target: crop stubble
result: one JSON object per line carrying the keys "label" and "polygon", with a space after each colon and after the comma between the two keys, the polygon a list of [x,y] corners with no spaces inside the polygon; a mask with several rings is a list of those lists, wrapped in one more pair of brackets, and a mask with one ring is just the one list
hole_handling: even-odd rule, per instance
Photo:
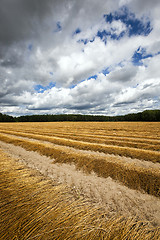
{"label": "crop stubble", "polygon": [[49,239],[102,239],[110,240],[122,239],[145,239],[143,240],[159,239],[160,233],[158,228],[151,228],[147,223],[137,222],[131,218],[126,219],[122,216],[115,216],[112,218],[107,219],[107,213],[101,210],[101,208],[95,208],[88,202],[83,199],[74,199],[68,187],[63,185],[55,186],[49,181],[35,171],[28,168],[7,155],[0,149],[0,187],[1,191],[0,206],[1,213],[0,228],[0,239],[22,239],[26,240],[35,239],[39,240],[42,239],[48,240]]}
{"label": "crop stubble", "polygon": [[[159,140],[159,123],[78,123],[22,123],[20,124],[5,124],[0,125],[1,136],[0,139],[9,143],[21,146],[30,151],[36,151],[43,155],[53,158],[55,162],[64,163],[74,163],[79,170],[80,168],[89,173],[93,171],[99,176],[104,177],[110,177],[121,182],[127,186],[134,189],[142,190],[155,196],[160,196],[160,168],[149,168],[138,166],[134,160],[136,158],[145,161],[156,163],[160,163]],[[128,163],[118,158],[116,159],[109,154],[117,155],[134,158],[132,162]],[[106,138],[112,138],[108,140],[115,144],[113,145],[105,144],[105,132],[106,134]],[[107,154],[106,156],[95,155],[90,152],[101,152]],[[127,138],[132,139],[132,143],[136,146],[129,147],[130,142],[127,142]],[[85,137],[83,138],[82,134],[86,134],[90,135],[90,138]],[[81,151],[74,151],[75,149],[80,150],[87,150],[87,152]],[[35,139],[40,142],[31,141],[29,139]],[[123,146],[119,146],[120,138]],[[102,133],[102,139],[100,138]],[[19,137],[25,137],[23,139]]]}
{"label": "crop stubble", "polygon": [[[139,190],[153,195],[159,198],[160,194],[160,153],[159,149],[160,145],[160,128],[159,123],[12,123],[7,124],[0,124],[0,140],[18,146],[20,146],[29,151],[36,151],[53,159],[53,163],[74,163],[78,169],[82,169],[88,173],[94,172],[99,176],[106,178],[109,176],[130,188]],[[35,177],[26,170],[24,166],[16,166],[14,161],[1,152],[1,173],[2,179],[1,184],[1,188],[3,192],[0,204],[3,218],[1,230],[2,239],[6,239],[9,235],[6,223],[7,221],[14,240],[23,236],[23,240],[32,237],[36,239],[45,239],[49,238],[58,239],[66,238],[71,239],[118,239],[125,239],[129,236],[129,239],[160,239],[159,230],[150,230],[144,226],[143,222],[133,223],[133,220],[128,220],[118,217],[114,219],[106,220],[99,210],[93,208],[81,200],[75,201],[65,200],[71,197],[64,187],[53,188],[46,180],[38,181],[39,177]],[[128,158],[128,160],[123,159],[123,155]],[[17,180],[17,172],[20,177]],[[49,199],[46,204],[46,196]],[[6,205],[5,201],[10,203]],[[132,158],[131,162],[128,157]],[[35,198],[29,197],[34,195]],[[120,155],[121,157],[115,156]]]}

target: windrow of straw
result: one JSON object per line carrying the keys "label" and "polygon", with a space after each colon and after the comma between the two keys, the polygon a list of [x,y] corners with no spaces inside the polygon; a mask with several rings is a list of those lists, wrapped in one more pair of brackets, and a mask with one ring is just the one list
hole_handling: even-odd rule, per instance
{"label": "windrow of straw", "polygon": [[49,132],[45,131],[42,129],[38,130],[40,131],[35,130],[29,131],[17,131],[20,132],[31,133],[43,135],[52,136],[67,137],[65,138],[76,137],[80,137],[79,139],[83,140],[83,138],[89,139],[92,140],[96,139],[97,141],[101,140],[105,141],[113,140],[135,143],[142,143],[149,144],[153,145],[160,144],[160,140],[156,139],[149,139],[138,137],[126,136],[117,136],[119,135],[114,136],[114,134],[110,135],[98,135],[95,133],[92,134],[88,132],[84,133],[78,132],[75,133],[75,132],[66,133],[65,131],[56,131]]}
{"label": "windrow of straw", "polygon": [[[144,142],[144,141],[152,144],[152,142],[158,143],[160,142],[160,138],[158,135],[154,135],[152,136],[149,132],[148,135],[140,135],[139,131],[135,136],[135,131],[128,133],[123,133],[120,134],[116,132],[97,132],[96,129],[93,131],[91,133],[89,129],[83,130],[84,129],[75,130],[71,128],[67,130],[65,128],[60,130],[61,129],[50,129],[50,132],[47,128],[43,128],[43,124],[42,127],[40,124],[41,129],[36,128],[38,127],[32,128],[28,127],[28,128],[23,129],[16,128],[17,131],[21,132],[32,133],[36,133],[50,135],[57,135],[55,134],[61,135],[61,134],[65,136],[69,135],[74,136],[89,137],[109,139],[129,139],[133,141]],[[2,128],[2,130],[10,130],[12,131],[16,129],[12,128]]]}
{"label": "windrow of straw", "polygon": [[[61,132],[62,133],[46,133],[39,131],[40,132],[36,131],[35,134],[51,136],[70,139],[74,140],[83,141],[94,143],[100,143],[110,145],[114,145],[128,147],[140,148],[142,149],[158,151],[160,150],[160,141],[156,140],[152,140],[131,138],[122,137],[104,136],[97,136],[93,134],[94,135],[87,134],[89,135],[77,134],[69,134]],[[34,134],[34,132],[31,133]]]}
{"label": "windrow of straw", "polygon": [[123,217],[114,216],[113,218],[109,218],[107,213],[93,206],[87,201],[83,199],[75,199],[72,194],[70,189],[63,185],[56,186],[49,180],[45,179],[35,171],[27,168],[10,157],[0,150],[0,209],[1,213],[0,228],[0,240],[15,240],[19,239],[28,240],[34,239],[39,240],[45,240],[54,239],[58,240],[65,239],[70,239],[74,240],[83,239],[92,240],[90,239],[122,240],[126,239],[147,240],[160,240],[160,229],[156,228],[151,228],[148,223],[137,222],[132,219],[126,219]]}
{"label": "windrow of straw", "polygon": [[84,153],[70,149],[60,146],[50,144],[46,144],[29,140],[3,135],[1,133],[0,140],[1,140],[7,143],[10,143],[15,145],[20,146],[30,151],[36,151],[43,155],[45,155],[49,157],[54,158],[56,162],[63,163],[74,163],[77,168],[85,171],[89,173],[93,171],[99,176],[107,178],[109,176],[112,178],[121,182],[125,185],[133,189],[142,190],[149,194],[156,196],[160,196],[160,172],[157,168],[157,170],[146,168],[141,167],[134,164],[128,163],[129,164],[119,161],[114,161],[110,158],[106,158],[101,156],[97,158],[94,154],[90,154]]}
{"label": "windrow of straw", "polygon": [[[61,139],[66,139],[80,141],[85,142],[102,144],[119,146],[126,147],[136,148],[141,149],[147,150],[160,151],[160,141],[152,140],[147,141],[140,139],[126,138],[110,137],[105,137],[99,136],[99,137],[92,135],[83,135],[83,136],[78,133],[78,135],[67,134],[62,132],[60,133],[47,133],[39,131],[32,131],[32,133],[30,134],[37,135],[41,135],[51,137],[57,137]],[[2,133],[6,133],[11,134],[18,136],[28,136],[26,135],[31,133],[24,132],[10,131],[4,130],[0,130]]]}
{"label": "windrow of straw", "polygon": [[[14,135],[30,138],[40,140],[47,141],[56,144],[71,147],[78,149],[96,151],[110,154],[114,154],[127,157],[136,158],[142,160],[150,161],[155,162],[159,162],[160,164],[160,152],[156,151],[147,150],[136,148],[115,146],[113,145],[108,145],[96,143],[92,143],[81,141],[74,140],[65,138],[53,137],[39,135],[39,134],[19,133],[14,132]],[[7,134],[7,131],[3,131],[6,132]]]}
{"label": "windrow of straw", "polygon": [[[73,136],[83,136],[99,138],[113,138],[113,140],[117,138],[120,140],[121,139],[129,138],[131,142],[132,141],[146,142],[150,143],[154,142],[158,144],[160,140],[159,131],[160,129],[157,123],[152,123],[152,128],[150,125],[151,123],[141,123],[141,124],[140,128],[137,128],[135,124],[132,122],[128,125],[130,125],[130,129],[125,129],[127,123],[123,123],[121,127],[123,129],[119,129],[119,126],[120,127],[118,123],[114,123],[114,125],[116,125],[116,129],[114,128],[108,129],[113,123],[103,123],[103,127],[104,128],[100,130],[99,127],[102,127],[101,123],[44,123],[13,123],[15,124],[9,123],[10,124],[4,123],[0,124],[0,129],[5,130],[17,131],[29,133],[35,133],[44,134],[46,133],[48,135],[52,134],[67,135],[69,134]],[[88,128],[88,124],[92,126],[92,128]]]}
{"label": "windrow of straw", "polygon": [[96,122],[48,122],[46,123],[0,123],[0,128],[5,130],[15,130],[25,132],[23,131],[32,132],[37,131],[43,133],[43,132],[54,133],[68,133],[73,135],[75,134],[82,135],[80,134],[86,135],[90,134],[99,137],[97,136],[103,137],[108,136],[112,137],[113,136],[125,138],[128,137],[145,140],[160,140],[160,136],[159,134],[160,130],[160,126],[158,122],[102,122],[104,123]]}

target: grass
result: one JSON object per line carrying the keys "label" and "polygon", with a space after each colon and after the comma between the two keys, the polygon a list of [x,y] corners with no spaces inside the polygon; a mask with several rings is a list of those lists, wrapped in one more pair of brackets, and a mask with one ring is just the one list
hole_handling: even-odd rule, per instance
{"label": "grass", "polygon": [[111,158],[99,157],[95,156],[91,154],[84,153],[70,149],[60,146],[50,144],[46,144],[32,141],[24,139],[20,139],[15,137],[3,135],[1,133],[0,140],[1,140],[7,143],[11,143],[17,146],[20,146],[24,148],[29,151],[36,151],[43,155],[45,155],[49,157],[54,158],[56,162],[63,163],[74,163],[78,169],[83,169],[84,171],[89,173],[93,170],[99,176],[107,178],[109,176],[112,178],[121,182],[125,185],[133,189],[142,190],[148,193],[158,197],[160,196],[160,171],[154,169],[144,168],[131,163],[126,163],[122,161],[117,161]]}
{"label": "grass", "polygon": [[0,239],[5,240],[16,240],[20,239],[27,240],[33,239],[40,240],[57,239],[55,240],[68,239],[76,240],[81,239],[90,239],[123,240],[127,239],[146,240],[156,240],[160,239],[160,228],[151,228],[148,223],[137,222],[133,219],[127,219],[122,216],[115,216],[112,218],[107,218],[107,212],[104,212],[102,209],[93,207],[90,203],[83,199],[75,199],[71,193],[68,187],[61,185],[57,186],[53,185],[51,181],[45,179],[35,171],[28,169],[23,165],[17,162],[0,150],[0,209],[1,213],[0,228]]}

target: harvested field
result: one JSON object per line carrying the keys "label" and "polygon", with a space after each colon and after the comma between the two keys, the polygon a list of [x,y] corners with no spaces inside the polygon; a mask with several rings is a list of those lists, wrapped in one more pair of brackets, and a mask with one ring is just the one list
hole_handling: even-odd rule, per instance
{"label": "harvested field", "polygon": [[[34,174],[35,179],[40,176],[38,173],[43,175],[43,181],[49,181],[42,191],[37,197],[39,198],[42,192],[42,198],[45,203],[45,196],[48,205],[49,203],[47,199],[51,197],[51,188],[62,187],[62,191],[58,191],[58,197],[60,202],[57,207],[61,209],[66,202],[62,196],[66,194],[66,187],[69,198],[68,204],[74,205],[73,210],[73,218],[75,218],[74,211],[76,204],[81,204],[81,210],[77,210],[77,215],[73,231],[75,235],[68,235],[63,231],[54,231],[50,224],[55,216],[44,210],[45,204],[42,206],[42,210],[30,210],[33,216],[40,214],[42,217],[42,221],[38,222],[33,217],[31,226],[27,225],[26,235],[23,231],[25,227],[18,227],[14,224],[13,234],[19,234],[15,231],[20,231],[21,236],[25,236],[23,239],[28,239],[39,234],[35,239],[128,239],[143,239],[160,239],[159,231],[157,227],[160,226],[160,160],[160,127],[159,123],[87,123],[71,123],[63,122],[61,123],[0,123],[0,146],[6,153],[2,152],[2,173],[6,171],[6,176],[10,179],[7,161],[14,166],[22,165],[22,169],[27,169],[27,171],[36,171]],[[114,226],[117,232],[110,236],[106,229],[108,223],[115,222],[121,225],[129,223],[128,232],[120,233],[120,227]],[[72,209],[61,223],[56,223],[59,229],[65,228],[61,226],[62,223],[69,227],[73,224],[70,222]],[[8,186],[8,194],[16,200],[13,204],[18,201],[12,188],[11,180],[4,181]],[[21,180],[16,180],[17,167],[13,168],[14,184],[18,184],[23,185],[25,181],[22,175]],[[90,231],[83,228],[81,211],[85,213],[88,229],[93,229]],[[43,237],[39,231],[44,222],[42,233],[49,231],[49,235]],[[1,208],[4,213],[4,203],[8,199],[2,197],[1,203]],[[7,221],[11,222],[11,218],[7,220],[8,212],[12,210],[8,207],[4,215]],[[138,235],[132,235],[132,223],[135,227]],[[22,239],[17,237],[12,238],[4,238],[6,229],[2,233],[2,239]],[[96,221],[96,216],[100,216],[105,211],[105,218],[101,217]],[[18,212],[16,223],[18,226],[20,217]],[[30,182],[31,178],[27,175],[26,180],[27,184]],[[48,231],[47,228],[47,220],[46,214],[49,214]],[[30,202],[27,197],[25,205],[27,207]],[[37,224],[37,229],[27,230]],[[32,189],[26,190],[24,186],[24,194]],[[81,230],[84,235],[77,235]],[[142,231],[143,235],[139,235],[138,231]],[[23,195],[23,186],[20,193]],[[17,207],[11,206],[16,211]],[[49,185],[49,193],[46,192]],[[3,183],[1,186],[4,192]],[[37,154],[33,156],[33,151]],[[60,186],[65,183],[65,187]],[[24,205],[20,202],[20,206]]]}
{"label": "harvested field", "polygon": [[124,239],[128,238],[133,239],[159,239],[160,230],[155,228],[151,228],[147,223],[137,222],[130,218],[127,219],[121,216],[108,218],[106,213],[99,208],[94,207],[88,202],[81,199],[75,200],[70,189],[65,185],[54,186],[50,180],[47,180],[35,171],[29,169],[22,164],[16,162],[15,159],[11,158],[0,150],[0,165],[1,169],[0,182],[1,193],[0,206],[1,212],[0,239],[22,239],[26,240],[33,239],[118,239]]}

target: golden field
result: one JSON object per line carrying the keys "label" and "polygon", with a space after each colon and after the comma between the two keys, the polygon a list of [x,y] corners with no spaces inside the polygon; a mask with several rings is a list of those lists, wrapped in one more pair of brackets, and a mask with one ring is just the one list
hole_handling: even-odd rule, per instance
{"label": "golden field", "polygon": [[[77,170],[81,170],[87,174],[95,173],[99,177],[107,180],[108,177],[130,189],[135,190],[143,194],[147,194],[159,200],[160,194],[160,123],[126,122],[108,122],[104,123],[92,122],[56,122],[54,123],[0,123],[0,141],[10,145],[19,146],[28,151],[32,151],[51,158],[53,164],[74,164]],[[129,217],[128,219],[117,212],[114,218],[106,218],[104,213],[100,208],[96,208],[81,197],[75,200],[70,191],[69,187],[62,185],[54,186],[50,181],[36,174],[33,169],[28,169],[2,150],[1,151],[1,198],[0,202],[2,217],[0,232],[1,239],[160,239],[159,227],[151,228],[147,224]]]}

